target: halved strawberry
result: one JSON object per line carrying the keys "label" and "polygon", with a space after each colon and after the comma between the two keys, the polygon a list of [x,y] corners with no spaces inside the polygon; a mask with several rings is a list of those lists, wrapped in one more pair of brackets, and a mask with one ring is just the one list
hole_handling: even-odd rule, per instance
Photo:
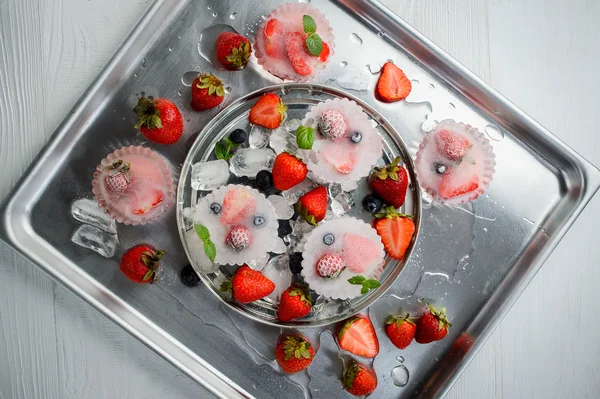
{"label": "halved strawberry", "polygon": [[296,73],[302,76],[307,76],[312,74],[313,70],[313,66],[317,58],[307,51],[305,41],[306,37],[303,33],[297,32],[288,32],[285,36],[285,46],[291,63]]}
{"label": "halved strawberry", "polygon": [[256,204],[255,200],[246,190],[238,188],[231,188],[225,195],[222,206],[220,220],[221,224],[228,225],[239,224],[247,217],[251,215],[255,212]]}
{"label": "halved strawberry", "polygon": [[324,63],[325,62],[326,62],[330,55],[330,48],[327,43],[323,42],[322,45],[322,50],[320,54],[319,55],[319,60]]}
{"label": "halved strawberry", "polygon": [[340,348],[357,355],[367,357],[375,357],[379,352],[379,342],[374,328],[371,322],[367,317],[361,316],[354,316],[346,321],[342,326],[338,334],[338,341]]}
{"label": "halved strawberry", "polygon": [[458,176],[456,174],[452,169],[448,169],[442,176],[439,188],[439,196],[445,199],[454,198],[473,191],[479,187],[479,177],[474,172],[470,177],[467,173],[466,179]]}
{"label": "halved strawberry", "polygon": [[356,161],[356,145],[352,144],[348,139],[348,142],[342,141],[335,144],[337,145],[329,145],[324,147],[322,151],[323,157],[326,163],[330,164],[337,172],[344,174],[351,173],[354,168]]}
{"label": "halved strawberry", "polygon": [[401,100],[407,97],[410,93],[412,89],[412,85],[410,80],[406,76],[402,70],[391,62],[386,62],[382,69],[382,73],[377,84],[377,94],[382,101],[389,102],[393,102]]}
{"label": "halved strawberry", "polygon": [[464,157],[471,146],[471,144],[468,139],[460,135],[447,130],[441,130],[435,134],[435,140],[436,146],[439,152],[450,160],[459,160]]}
{"label": "halved strawberry", "polygon": [[270,129],[275,129],[281,124],[284,118],[287,107],[283,103],[279,96],[273,93],[268,93],[262,96],[251,109],[249,113],[249,118],[250,122]]}
{"label": "halved strawberry", "polygon": [[376,215],[379,219],[374,222],[374,226],[383,243],[385,249],[391,257],[398,260],[402,259],[412,239],[415,229],[414,222],[406,215],[397,213],[394,208],[391,206],[384,209]]}
{"label": "halved strawberry", "polygon": [[279,59],[287,56],[287,52],[285,48],[284,41],[285,27],[279,20],[275,19],[271,19],[266,22],[264,30],[265,42],[264,48],[268,56]]}
{"label": "halved strawberry", "polygon": [[143,202],[143,203],[133,210],[133,214],[142,215],[146,213],[158,205],[163,201],[163,191],[156,190],[149,194],[149,195]]}

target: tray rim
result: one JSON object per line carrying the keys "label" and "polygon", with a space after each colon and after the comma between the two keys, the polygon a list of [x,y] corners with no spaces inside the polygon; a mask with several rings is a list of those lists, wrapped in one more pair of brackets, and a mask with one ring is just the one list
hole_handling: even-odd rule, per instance
{"label": "tray rim", "polygon": [[[102,105],[101,101],[92,98],[122,58],[127,58],[128,48],[137,41],[148,40],[161,29],[156,29],[153,35],[148,32],[149,25],[160,28],[153,19],[160,9],[167,8],[174,15],[188,2],[180,0],[175,7],[167,0],[154,0],[116,51],[100,74],[85,91],[9,193],[0,207],[0,239],[17,252],[97,309],[140,341],[217,396],[223,398],[239,397],[248,398],[254,397],[197,355],[177,341],[173,337],[115,295],[63,256],[53,253],[49,244],[36,234],[27,219],[34,204],[30,199],[40,197],[34,183],[59,165],[47,156],[59,147],[63,152],[73,146],[73,128],[82,127],[76,123],[85,107]],[[440,375],[429,387],[429,392],[442,396],[447,392],[509,310],[593,196],[600,186],[600,170],[488,85],[377,0],[330,0],[353,13],[355,17],[377,31],[375,24],[366,17],[359,16],[358,11],[364,11],[367,6],[379,17],[390,21],[405,39],[423,51],[422,55],[433,56],[435,62],[444,66],[446,72],[452,74],[443,78],[459,92],[470,91],[468,98],[498,123],[509,130],[520,129],[549,144],[553,152],[562,155],[566,161],[575,166],[581,186],[567,189],[580,199],[563,219],[561,225],[555,229],[551,238],[539,238],[535,254],[524,260],[530,265],[523,277],[507,276],[494,294],[504,294],[503,290],[511,290],[496,312],[500,316],[490,320],[476,318],[471,325],[481,326],[481,332],[473,348],[453,370],[452,375]],[[502,115],[514,115],[520,124],[507,126]],[[501,108],[492,112],[483,100],[492,100]],[[403,47],[392,39],[384,32],[383,38]],[[436,66],[427,65],[429,70],[436,74]],[[129,74],[129,69],[119,73]]]}

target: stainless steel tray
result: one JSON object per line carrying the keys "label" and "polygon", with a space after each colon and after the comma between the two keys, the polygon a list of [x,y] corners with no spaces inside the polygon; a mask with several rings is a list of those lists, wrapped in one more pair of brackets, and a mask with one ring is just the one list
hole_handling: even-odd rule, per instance
{"label": "stainless steel tray", "polygon": [[[315,0],[311,2],[330,19],[336,36],[335,56],[318,82],[345,89],[380,112],[400,133],[413,156],[423,131],[430,128],[433,120],[451,118],[467,122],[487,132],[493,141],[497,164],[495,178],[485,195],[463,208],[424,205],[420,235],[412,257],[387,295],[369,308],[378,330],[383,349],[373,364],[379,376],[379,386],[373,397],[421,397],[442,396],[505,314],[600,185],[600,171],[374,0]],[[282,1],[245,2],[225,1],[161,0],[154,3],[119,51],[62,124],[2,206],[1,238],[183,371],[220,397],[342,397],[338,378],[341,368],[335,343],[329,332],[307,331],[321,346],[308,372],[292,378],[282,376],[274,370],[272,350],[280,329],[261,325],[225,308],[206,288],[184,289],[178,281],[177,272],[187,261],[178,238],[174,208],[160,222],[142,227],[118,226],[120,244],[114,257],[108,260],[72,244],[69,237],[79,224],[69,216],[72,201],[84,197],[91,198],[91,176],[98,161],[117,147],[136,142],[131,100],[142,92],[174,99],[185,113],[187,138],[202,128],[219,110],[195,113],[189,109],[189,72],[210,69],[196,49],[203,29],[218,23],[230,24],[243,34],[252,35],[262,15],[266,15]],[[392,347],[382,333],[382,318],[389,312],[421,306],[419,298],[446,305],[454,325],[448,338],[436,344],[423,346],[416,344],[401,352]],[[139,241],[159,242],[168,252],[160,282],[150,286],[134,286],[117,272],[118,259],[124,249]],[[378,65],[391,57],[413,80],[415,90],[406,103],[382,104],[372,96]],[[279,82],[253,62],[244,72],[218,73],[231,89],[224,106],[242,95]],[[185,139],[170,147],[153,146],[177,168],[186,156]]]}

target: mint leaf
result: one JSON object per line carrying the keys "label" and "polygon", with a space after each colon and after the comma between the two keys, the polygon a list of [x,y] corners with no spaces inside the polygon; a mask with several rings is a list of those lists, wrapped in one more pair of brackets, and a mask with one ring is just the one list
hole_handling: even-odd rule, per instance
{"label": "mint leaf", "polygon": [[315,56],[319,56],[322,51],[323,46],[322,41],[318,34],[314,34],[308,37],[307,37],[305,41],[308,48],[311,54]]}
{"label": "mint leaf", "polygon": [[354,276],[349,279],[348,280],[349,283],[355,285],[362,285],[366,279],[362,276],[358,275],[356,276]]}
{"label": "mint leaf", "polygon": [[222,142],[218,142],[215,146],[214,150],[214,154],[217,159],[221,159],[225,160],[229,159],[227,157],[228,153],[227,148]]}
{"label": "mint leaf", "polygon": [[206,255],[210,260],[212,262],[214,262],[216,255],[216,249],[215,245],[210,238],[205,241],[204,242],[204,251]]}
{"label": "mint leaf", "polygon": [[370,289],[374,289],[379,287],[381,285],[380,282],[374,279],[370,279],[365,281],[364,286]]}
{"label": "mint leaf", "polygon": [[207,240],[210,240],[210,235],[209,231],[204,225],[200,224],[194,224],[194,228],[199,238],[204,242]]}
{"label": "mint leaf", "polygon": [[316,32],[317,26],[315,20],[309,15],[304,15],[303,18],[303,26],[304,32],[310,35]]}
{"label": "mint leaf", "polygon": [[314,142],[314,129],[311,127],[299,126],[296,132],[296,141],[300,149],[311,149]]}
{"label": "mint leaf", "polygon": [[378,280],[372,279],[367,279],[362,276],[358,275],[348,279],[348,283],[355,285],[362,285],[361,292],[361,294],[365,294],[369,292],[369,290],[377,288],[380,286],[380,282]]}

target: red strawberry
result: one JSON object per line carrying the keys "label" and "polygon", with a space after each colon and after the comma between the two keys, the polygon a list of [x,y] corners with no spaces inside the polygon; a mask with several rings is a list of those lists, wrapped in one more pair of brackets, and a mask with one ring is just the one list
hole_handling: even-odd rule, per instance
{"label": "red strawberry", "polygon": [[128,187],[131,181],[129,174],[130,164],[129,162],[123,162],[122,160],[118,160],[113,162],[113,164],[106,168],[112,171],[105,177],[105,181],[106,187],[109,191],[116,192],[120,193],[125,191]]}
{"label": "red strawberry", "polygon": [[371,358],[376,356],[379,352],[379,342],[374,328],[371,322],[367,317],[361,316],[354,316],[346,321],[341,328],[338,334],[338,341],[340,348],[357,355]]}
{"label": "red strawberry", "polygon": [[199,111],[210,109],[216,107],[223,101],[225,92],[223,85],[220,79],[211,74],[202,74],[193,81],[191,88],[192,97],[191,106],[194,110]]}
{"label": "red strawberry", "polygon": [[378,81],[376,90],[378,96],[382,101],[389,102],[393,102],[401,100],[405,98],[410,94],[412,87],[411,81],[406,76],[402,70],[391,62],[386,62],[382,69],[382,73]]}
{"label": "red strawberry", "polygon": [[244,68],[248,62],[252,49],[251,45],[248,39],[236,33],[230,32],[222,32],[216,40],[216,58],[227,70],[236,70]]}
{"label": "red strawberry", "polygon": [[251,236],[250,231],[247,226],[241,225],[237,225],[232,227],[227,236],[225,241],[228,246],[233,249],[239,252],[244,249],[249,247],[251,243]]}
{"label": "red strawberry", "polygon": [[301,335],[287,335],[281,337],[275,351],[277,363],[286,374],[291,374],[296,373],[305,369],[310,365],[314,357],[314,351],[310,342],[307,338]]}
{"label": "red strawberry", "polygon": [[264,31],[265,41],[264,47],[266,52],[268,56],[275,58],[280,59],[287,56],[287,52],[284,45],[283,41],[284,41],[283,35],[285,34],[285,27],[279,20],[275,19],[271,19],[266,23]]}
{"label": "red strawberry", "polygon": [[396,157],[391,164],[383,168],[375,168],[369,179],[370,186],[373,191],[389,205],[391,205],[395,208],[398,208],[402,206],[405,200],[408,183],[408,175],[406,170],[401,164],[401,157]]}
{"label": "red strawberry", "polygon": [[336,110],[328,109],[321,114],[318,119],[318,129],[321,134],[326,137],[332,139],[343,137],[346,133],[347,127],[343,114]]}
{"label": "red strawberry", "polygon": [[236,270],[231,281],[227,281],[222,284],[220,288],[221,291],[231,291],[233,299],[241,303],[249,303],[260,299],[270,294],[274,291],[275,287],[274,283],[266,277],[260,272],[252,269],[247,265],[244,264]]}
{"label": "red strawberry", "polygon": [[415,337],[416,329],[416,325],[409,318],[409,313],[403,319],[402,317],[390,316],[386,321],[386,334],[394,345],[400,349],[406,349]]}
{"label": "red strawberry", "polygon": [[136,283],[143,283],[141,284],[151,283],[154,279],[159,265],[159,261],[164,254],[164,252],[153,247],[153,246],[146,244],[140,244],[129,249],[122,257],[120,261],[120,270],[127,278]]}
{"label": "red strawberry", "polygon": [[137,105],[133,110],[139,118],[138,122],[135,126],[136,129],[140,129],[141,133],[150,141],[160,144],[172,144],[178,141],[183,132],[183,119],[176,105],[167,99],[150,100],[144,97],[140,97]]}
{"label": "red strawberry", "polygon": [[322,50],[320,54],[319,55],[319,60],[324,63],[325,62],[326,62],[330,55],[330,48],[327,43],[323,42],[322,45]]}
{"label": "red strawberry", "polygon": [[417,323],[417,329],[415,339],[419,344],[424,344],[443,339],[447,335],[448,329],[452,324],[447,319],[445,312],[445,308],[442,308],[441,311],[437,311],[434,307],[428,305],[429,311],[423,315],[421,317]]}
{"label": "red strawberry", "polygon": [[393,207],[387,207],[375,216],[380,218],[374,222],[374,227],[381,239],[385,249],[390,256],[395,259],[401,260],[411,242],[415,229],[414,222],[406,215],[400,214],[395,211]]}
{"label": "red strawberry", "polygon": [[377,376],[370,368],[352,359],[345,370],[342,381],[343,388],[348,392],[356,396],[363,396],[371,394],[377,388]]}
{"label": "red strawberry", "polygon": [[270,129],[275,129],[283,122],[287,106],[284,105],[279,96],[273,93],[267,93],[261,97],[251,109],[249,113],[249,118],[250,122]]}
{"label": "red strawberry", "polygon": [[307,76],[312,74],[313,70],[313,66],[318,58],[309,53],[305,43],[306,37],[303,33],[297,32],[288,32],[285,36],[285,45],[289,59],[296,73],[302,76]]}
{"label": "red strawberry", "polygon": [[468,139],[464,137],[447,130],[441,130],[435,134],[435,141],[438,151],[449,159],[454,160],[460,160],[465,156],[471,145]]}
{"label": "red strawberry", "polygon": [[277,313],[278,318],[283,321],[288,321],[306,316],[310,313],[312,306],[310,293],[302,287],[296,285],[292,285],[282,293],[279,306]]}
{"label": "red strawberry", "polygon": [[158,205],[163,201],[163,192],[159,190],[155,190],[149,193],[147,197],[142,200],[142,205],[137,204],[138,207],[132,210],[133,214],[142,215],[146,213]]}
{"label": "red strawberry", "polygon": [[328,203],[328,196],[326,186],[320,186],[313,189],[301,197],[300,198],[296,205],[296,210],[309,224],[316,225],[324,219],[326,215]]}
{"label": "red strawberry", "polygon": [[301,160],[290,154],[285,152],[283,152],[278,155],[274,161],[272,172],[274,186],[279,190],[286,190],[304,181],[308,172],[308,168]]}
{"label": "red strawberry", "polygon": [[256,208],[256,201],[247,190],[238,188],[233,188],[228,190],[224,197],[221,209],[220,223],[226,225],[232,225],[241,223],[246,218],[253,214]]}
{"label": "red strawberry", "polygon": [[479,177],[474,173],[470,176],[466,175],[468,179],[464,179],[456,175],[451,168],[449,168],[442,176],[439,188],[439,194],[442,198],[449,199],[474,191],[479,187]]}
{"label": "red strawberry", "polygon": [[318,275],[325,278],[337,278],[340,274],[346,267],[346,265],[343,259],[340,255],[334,254],[324,254],[318,261],[316,267]]}

